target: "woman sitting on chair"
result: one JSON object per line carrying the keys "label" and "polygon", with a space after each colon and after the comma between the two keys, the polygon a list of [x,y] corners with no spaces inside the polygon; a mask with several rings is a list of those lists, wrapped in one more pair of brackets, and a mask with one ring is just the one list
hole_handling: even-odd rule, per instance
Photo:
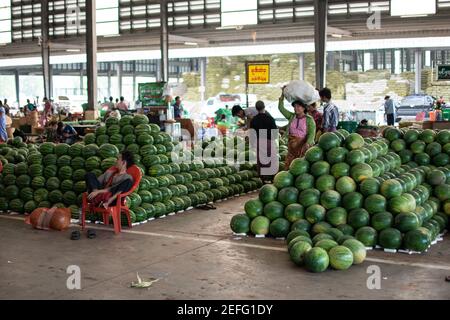
{"label": "woman sitting on chair", "polygon": [[123,151],[119,156],[115,166],[112,167],[97,178],[95,174],[91,172],[86,174],[86,181],[88,192],[88,197],[89,201],[97,206],[103,206],[107,208],[116,204],[116,199],[119,194],[125,193],[131,189],[134,182],[132,176],[127,173],[127,169],[134,165],[133,154],[128,151]]}

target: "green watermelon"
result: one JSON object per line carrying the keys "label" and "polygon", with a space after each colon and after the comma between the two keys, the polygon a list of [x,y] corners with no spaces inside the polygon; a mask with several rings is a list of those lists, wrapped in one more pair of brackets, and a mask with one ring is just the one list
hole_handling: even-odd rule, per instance
{"label": "green watermelon", "polygon": [[389,228],[393,225],[394,220],[393,215],[389,212],[380,212],[375,214],[374,214],[371,219],[371,225],[376,231],[380,231]]}
{"label": "green watermelon", "polygon": [[340,225],[345,224],[347,220],[347,212],[344,208],[338,207],[336,207],[326,212],[326,221],[330,223],[332,225],[336,227]]}
{"label": "green watermelon", "polygon": [[324,232],[320,233],[317,233],[316,231],[314,238],[313,236],[312,242],[314,245],[314,246],[321,241],[326,240],[330,240],[334,241],[334,240],[333,236]]}
{"label": "green watermelon", "polygon": [[286,243],[288,244],[294,239],[299,236],[304,236],[309,238],[310,236],[308,232],[301,230],[292,230],[294,231],[290,231],[286,238]]}
{"label": "green watermelon", "polygon": [[298,219],[298,220],[294,222],[291,226],[291,231],[295,231],[296,230],[309,232],[311,228],[311,224],[305,219]]}
{"label": "green watermelon", "polygon": [[376,245],[378,236],[376,230],[371,227],[367,226],[365,226],[358,229],[355,234],[355,238],[362,243],[367,247],[372,247]]}
{"label": "green watermelon", "polygon": [[407,232],[404,237],[403,239],[403,243],[405,248],[406,249],[418,252],[422,252],[426,250],[429,246],[430,244],[430,235],[423,229],[425,228],[417,228],[419,229],[414,229]]}
{"label": "green watermelon", "polygon": [[305,255],[304,256],[304,262],[306,267],[309,271],[317,273],[325,271],[328,268],[329,264],[329,258],[327,252],[323,249],[318,247],[314,247],[307,251]]}
{"label": "green watermelon", "polygon": [[341,142],[339,138],[335,133],[328,132],[323,134],[322,134],[319,139],[318,144],[322,149],[322,150],[327,151],[334,148],[339,147]]}
{"label": "green watermelon", "polygon": [[288,171],[281,171],[283,172],[279,172],[274,178],[274,186],[278,189],[280,189],[292,186],[294,185],[294,176]]}
{"label": "green watermelon", "polygon": [[345,140],[345,145],[348,150],[353,150],[358,149],[363,147],[365,142],[362,136],[356,133],[351,133]]}
{"label": "green watermelon", "polygon": [[337,191],[331,190],[330,190],[323,192],[320,198],[320,202],[323,207],[328,210],[331,209],[335,208],[340,206],[341,202],[341,195]]}
{"label": "green watermelon", "polygon": [[402,236],[401,232],[397,229],[393,228],[385,228],[379,233],[379,237],[378,241],[380,246],[387,249],[398,249],[401,247],[402,241]]}
{"label": "green watermelon", "polygon": [[237,234],[245,234],[249,232],[250,230],[250,219],[247,215],[243,214],[238,214],[234,216],[233,216],[230,222],[230,226],[233,232]]}
{"label": "green watermelon", "polygon": [[360,187],[360,191],[362,195],[366,197],[378,193],[380,189],[380,185],[379,181],[374,178],[368,178],[361,182]]}
{"label": "green watermelon", "polygon": [[298,265],[303,265],[305,256],[307,252],[308,252],[312,249],[311,244],[305,241],[298,241],[293,245],[289,251],[290,257],[292,261]]}
{"label": "green watermelon", "polygon": [[[54,150],[55,153],[57,157],[60,157],[67,154],[69,150],[70,146],[67,144],[63,143],[59,143],[55,145]],[[94,142],[90,142],[93,143],[95,142],[95,135],[94,138]],[[86,140],[86,136],[85,138],[85,142],[87,145]],[[89,138],[88,136],[88,140],[89,142]]]}
{"label": "green watermelon", "polygon": [[295,186],[299,191],[303,191],[309,189],[314,188],[315,180],[314,176],[308,173],[305,173],[298,176],[295,181]]}
{"label": "green watermelon", "polygon": [[348,213],[347,223],[352,227],[355,229],[358,229],[365,226],[368,226],[370,221],[370,216],[368,212],[364,209],[360,208],[358,209],[354,209]]}
{"label": "green watermelon", "polygon": [[305,158],[308,162],[313,163],[320,161],[324,159],[324,152],[320,147],[316,146],[309,148],[305,155]]}
{"label": "green watermelon", "polygon": [[434,141],[436,137],[436,133],[432,130],[431,129],[427,129],[423,131],[422,131],[419,136],[419,139],[426,143],[426,144],[430,144]]}
{"label": "green watermelon", "polygon": [[256,235],[267,235],[269,232],[270,221],[267,217],[263,216],[259,216],[257,217],[251,221],[250,228],[251,232]]}
{"label": "green watermelon", "polygon": [[350,172],[351,177],[358,183],[359,183],[368,178],[372,178],[373,176],[373,171],[370,165],[364,163],[360,163],[355,165],[351,167]]}
{"label": "green watermelon", "polygon": [[336,246],[329,250],[329,260],[331,267],[337,270],[345,270],[349,268],[353,263],[353,255],[352,251],[348,248],[344,246]]}
{"label": "green watermelon", "polygon": [[350,167],[347,163],[343,162],[340,162],[333,165],[330,170],[331,175],[332,175],[337,179],[344,176],[349,176],[350,174]]}
{"label": "green watermelon", "polygon": [[287,236],[290,230],[290,222],[284,218],[278,218],[271,222],[271,223],[269,227],[270,234],[275,237],[278,238],[283,238]]}
{"label": "green watermelon", "polygon": [[434,195],[441,201],[445,201],[450,199],[450,185],[448,184],[441,184],[443,185],[439,185],[434,188]]}
{"label": "green watermelon", "polygon": [[320,202],[320,191],[316,189],[308,189],[301,192],[298,199],[299,203],[306,208],[312,205],[321,203]]}
{"label": "green watermelon", "polygon": [[262,215],[264,207],[264,204],[260,200],[254,199],[246,202],[244,208],[245,206],[245,211],[247,215],[250,219],[253,219],[258,216]]}
{"label": "green watermelon", "polygon": [[348,152],[349,151],[345,148],[341,147],[337,147],[328,151],[326,155],[327,162],[331,165],[338,163],[344,162],[346,159]]}
{"label": "green watermelon", "polygon": [[298,194],[299,194],[298,190],[294,187],[285,187],[278,192],[278,201],[282,203],[283,205],[287,206],[291,204],[293,204],[297,202]]}
{"label": "green watermelon", "polygon": [[397,139],[400,139],[401,137],[401,133],[398,129],[390,127],[387,127],[383,132],[383,137],[387,139],[387,140],[391,142]]}
{"label": "green watermelon", "polygon": [[325,174],[327,175],[323,175],[318,178],[317,179],[315,183],[316,188],[321,192],[326,192],[324,191],[332,190],[335,188],[335,184],[336,180],[333,176],[329,175]]}
{"label": "green watermelon", "polygon": [[304,158],[297,158],[292,161],[289,168],[289,172],[294,176],[299,176],[308,172],[310,167],[310,165],[308,161]]}
{"label": "green watermelon", "polygon": [[357,192],[352,192],[344,195],[342,199],[342,205],[347,211],[359,208],[362,208],[363,204],[363,195]]}
{"label": "green watermelon", "polygon": [[386,209],[386,198],[381,195],[377,194],[375,194],[368,196],[365,200],[364,204],[364,208],[370,213],[368,214],[375,214],[380,212],[384,212]]}
{"label": "green watermelon", "polygon": [[388,199],[399,196],[402,194],[403,190],[401,183],[397,180],[393,179],[388,179],[381,184],[380,191],[382,195]]}
{"label": "green watermelon", "polygon": [[342,245],[343,246],[347,248],[352,252],[353,258],[353,264],[360,264],[365,260],[366,256],[366,249],[363,243],[355,239],[348,239],[343,242]]}
{"label": "green watermelon", "polygon": [[284,216],[289,222],[293,223],[298,220],[304,218],[304,207],[301,205],[296,203],[292,203],[294,204],[287,205],[284,212]]}
{"label": "green watermelon", "polygon": [[313,163],[310,170],[311,174],[316,177],[319,177],[323,175],[328,175],[330,171],[330,165],[328,162],[322,161],[318,161],[314,163]]}
{"label": "green watermelon", "polygon": [[325,218],[326,209],[323,206],[315,204],[316,205],[312,205],[306,209],[305,214],[305,216],[306,220],[312,224],[314,224],[318,222],[323,221]]}
{"label": "green watermelon", "polygon": [[327,251],[328,252],[334,247],[338,246],[338,244],[336,241],[329,239],[325,239],[318,241],[315,245],[315,247],[318,247],[323,249]]}
{"label": "green watermelon", "polygon": [[265,185],[260,189],[259,198],[263,203],[269,203],[276,200],[278,195],[278,189],[273,185]]}
{"label": "green watermelon", "polygon": [[280,218],[284,216],[284,208],[283,204],[277,201],[273,201],[265,205],[263,210],[264,214],[270,221],[274,221],[275,219]]}
{"label": "green watermelon", "polygon": [[336,183],[336,191],[340,193],[342,195],[344,195],[351,192],[355,192],[357,187],[356,183],[355,182],[352,178],[348,177],[342,177],[338,179]]}
{"label": "green watermelon", "polygon": [[402,232],[405,233],[412,230],[416,229],[421,226],[420,225],[417,215],[411,212],[407,212],[409,213],[401,213],[396,216],[394,221],[395,223],[395,227]]}

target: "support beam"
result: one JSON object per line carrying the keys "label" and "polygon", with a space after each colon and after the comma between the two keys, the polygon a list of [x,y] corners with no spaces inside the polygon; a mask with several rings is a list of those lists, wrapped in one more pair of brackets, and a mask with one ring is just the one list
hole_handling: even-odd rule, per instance
{"label": "support beam", "polygon": [[82,69],[80,72],[80,95],[85,95],[83,94],[84,88],[83,73]]}
{"label": "support beam", "polygon": [[410,72],[412,68],[411,67],[411,50],[409,49],[405,49],[406,51],[406,71],[409,72]]}
{"label": "support beam", "polygon": [[42,69],[44,84],[44,95],[50,100],[52,93],[51,83],[50,60],[50,56],[49,37],[48,0],[41,0],[41,43],[42,65]]}
{"label": "support beam", "polygon": [[120,96],[124,95],[122,93],[122,82],[123,68],[123,64],[122,62],[118,62],[116,66],[117,70],[117,74],[118,88],[119,91],[118,94]]}
{"label": "support beam", "polygon": [[421,93],[422,89],[422,75],[423,59],[422,50],[418,48],[415,52],[415,94],[417,94]]}
{"label": "support beam", "polygon": [[300,53],[298,56],[299,68],[299,80],[305,80],[305,57],[304,53]]}
{"label": "support beam", "polygon": [[393,49],[392,48],[390,52],[391,58],[391,74],[395,74],[396,72],[396,67],[395,50]]}
{"label": "support beam", "polygon": [[20,108],[20,86],[19,75],[19,71],[16,69],[14,73],[15,77],[15,83],[16,99],[19,106]]}
{"label": "support beam", "polygon": [[386,49],[383,49],[382,52],[382,58],[383,70],[386,70],[387,66],[386,59],[386,55],[387,53]]}
{"label": "support beam", "polygon": [[133,101],[134,103],[137,99],[136,94],[136,85],[137,87],[136,80],[136,61],[133,61],[133,71],[132,76],[133,80],[132,84],[133,90]]}
{"label": "support beam", "polygon": [[97,47],[96,24],[96,0],[86,1],[86,43],[87,65],[87,84],[88,102],[88,106],[89,110],[95,110],[97,103]]}
{"label": "support beam", "polygon": [[378,51],[376,50],[374,51],[373,52],[373,68],[374,70],[378,70]]}
{"label": "support beam", "polygon": [[201,57],[203,58],[199,58],[200,66],[199,65],[200,73],[200,92],[201,100],[202,104],[205,100],[207,98],[205,97],[206,89],[206,67],[207,58],[205,57]]}
{"label": "support beam", "polygon": [[358,52],[356,51],[352,51],[352,63],[351,70],[353,71],[357,71],[358,69]]}
{"label": "support beam", "polygon": [[169,45],[168,22],[168,6],[166,0],[161,0],[160,5],[161,30],[160,28],[161,38],[160,42],[161,46],[161,80],[168,83],[169,75]]}
{"label": "support beam", "polygon": [[328,4],[328,0],[314,0],[314,7],[315,12],[314,21],[315,43],[315,55],[316,87],[320,89],[326,86],[326,54],[327,32],[327,22]]}

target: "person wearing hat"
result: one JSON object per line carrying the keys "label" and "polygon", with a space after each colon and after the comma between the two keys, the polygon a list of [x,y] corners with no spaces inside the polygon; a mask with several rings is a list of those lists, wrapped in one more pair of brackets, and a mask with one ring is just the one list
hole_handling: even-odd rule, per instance
{"label": "person wearing hat", "polygon": [[288,154],[286,158],[285,167],[287,171],[292,161],[297,158],[303,157],[307,150],[315,144],[316,126],[313,118],[308,113],[308,105],[314,103],[314,100],[309,104],[301,100],[295,100],[292,104],[294,112],[288,111],[284,106],[284,89],[283,87],[281,96],[279,100],[279,110],[289,122],[285,134],[288,138]]}

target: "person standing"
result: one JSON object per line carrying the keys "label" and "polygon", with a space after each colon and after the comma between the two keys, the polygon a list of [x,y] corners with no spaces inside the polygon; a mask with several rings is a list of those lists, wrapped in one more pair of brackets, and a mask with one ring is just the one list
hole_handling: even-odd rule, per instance
{"label": "person standing", "polygon": [[8,137],[7,131],[6,128],[6,112],[4,107],[2,105],[0,100],[0,143],[3,143],[7,141]]}
{"label": "person standing", "polygon": [[287,110],[284,106],[284,96],[283,87],[278,107],[283,116],[289,121],[285,135],[288,136],[288,154],[286,158],[285,167],[286,171],[288,169],[292,161],[297,158],[303,157],[307,150],[314,145],[316,132],[316,125],[313,118],[307,114],[308,106],[304,101],[297,100],[292,103],[294,109],[294,113]]}
{"label": "person standing", "polygon": [[182,118],[183,112],[184,110],[181,101],[181,99],[178,95],[175,99],[175,103],[173,105],[174,114],[174,118],[178,119],[181,118]]}
{"label": "person standing", "polygon": [[10,107],[7,102],[7,100],[5,97],[4,101],[3,106],[5,109],[6,116],[7,115],[11,114],[10,113]]}
{"label": "person standing", "polygon": [[[259,176],[269,177],[266,174],[262,175],[262,168],[269,168],[273,165],[272,160],[272,155],[275,150],[274,140],[278,137],[272,136],[272,130],[276,130],[277,128],[274,118],[265,111],[265,105],[263,101],[257,101],[255,106],[258,113],[251,121],[250,124],[251,129],[255,130],[256,135],[256,139],[257,161],[257,168]],[[264,159],[267,161],[260,161]],[[278,169],[278,164],[276,169]]]}
{"label": "person standing", "polygon": [[393,98],[392,100],[390,96],[385,96],[385,101],[384,106],[386,119],[388,126],[394,126],[395,124],[395,115],[394,117],[395,111],[395,104]]}
{"label": "person standing", "polygon": [[316,142],[320,136],[322,132],[323,114],[317,110],[317,105],[318,104],[314,103],[309,106],[308,107],[308,114],[314,119],[316,126]]}
{"label": "person standing", "polygon": [[28,99],[27,98],[27,103],[24,108],[24,113],[27,114],[30,112],[35,111],[36,109],[36,108],[35,104],[31,103],[32,102]]}
{"label": "person standing", "polygon": [[120,97],[120,101],[117,105],[117,109],[123,111],[128,111],[128,105],[125,103],[124,98],[123,96]]}
{"label": "person standing", "polygon": [[45,127],[48,121],[48,118],[52,116],[52,107],[50,102],[47,97],[44,97],[43,101],[44,103],[44,108],[43,112],[41,116],[40,123],[41,127]]}
{"label": "person standing", "polygon": [[324,88],[319,91],[319,95],[324,105],[324,107],[322,129],[323,132],[336,132],[339,121],[339,112],[337,106],[330,100],[332,99],[331,90],[328,88]]}

